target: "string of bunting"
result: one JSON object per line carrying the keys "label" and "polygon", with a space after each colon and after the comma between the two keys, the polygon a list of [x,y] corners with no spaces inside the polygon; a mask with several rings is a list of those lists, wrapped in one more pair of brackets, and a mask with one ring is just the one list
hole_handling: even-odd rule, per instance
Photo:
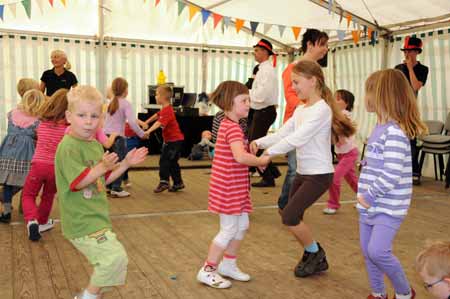
{"label": "string of bunting", "polygon": [[[229,27],[232,20],[234,21],[234,26],[238,34],[248,21],[251,33],[253,36],[261,24],[265,35],[274,26],[278,26],[280,37],[283,37],[286,27],[283,25],[269,24],[221,15],[192,4],[187,4],[182,0],[165,0],[167,9],[168,9],[176,2],[178,6],[178,17],[182,14],[186,6],[188,6],[189,14],[189,21],[192,22],[196,15],[200,12],[202,20],[203,27],[211,16],[213,20],[213,28],[217,29],[218,24],[222,21],[222,31]],[[339,23],[345,18],[347,22],[347,30],[336,30],[338,39],[341,41],[345,39],[348,31],[351,31],[352,38],[355,44],[358,43],[361,37],[366,37],[370,40],[370,44],[375,45],[379,33],[372,28],[363,25],[361,31],[361,26],[353,19],[351,14],[341,11]],[[5,0],[0,2],[0,19],[4,21],[4,7],[7,6],[15,18],[16,16],[16,7],[18,3],[21,3],[28,17],[31,18],[32,6],[32,0]],[[291,30],[295,40],[298,40],[302,27],[295,26],[291,26]],[[328,12],[331,16],[337,3],[332,0],[328,0]],[[34,0],[37,3],[42,15],[45,0]],[[156,7],[160,4],[161,0],[150,0],[148,1]],[[48,0],[51,7],[54,7],[54,0]],[[67,6],[66,0],[60,0],[63,6]],[[350,23],[353,23],[353,30],[350,30]],[[143,0],[144,4],[147,1]]]}

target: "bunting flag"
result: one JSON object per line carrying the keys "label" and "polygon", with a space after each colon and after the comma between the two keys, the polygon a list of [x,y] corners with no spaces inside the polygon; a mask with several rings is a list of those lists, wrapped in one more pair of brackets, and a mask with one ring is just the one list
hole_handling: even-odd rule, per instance
{"label": "bunting flag", "polygon": [[331,14],[333,2],[333,0],[328,0],[328,14],[332,15]]}
{"label": "bunting flag", "polygon": [[21,2],[25,9],[26,13],[29,19],[30,17],[31,19],[31,0],[24,0]]}
{"label": "bunting flag", "polygon": [[297,41],[300,31],[301,31],[301,27],[292,27],[292,30],[295,38]]}
{"label": "bunting flag", "polygon": [[171,7],[175,2],[175,0],[165,0],[166,4],[166,11],[170,11],[169,10]]}
{"label": "bunting flag", "polygon": [[245,21],[241,19],[236,19],[235,22],[236,32],[239,33],[239,32],[243,26]]}
{"label": "bunting flag", "polygon": [[337,34],[339,41],[343,41],[344,40],[346,35],[346,31],[344,30],[337,30]]}
{"label": "bunting flag", "polygon": [[155,7],[159,5],[158,4],[160,3],[160,0],[155,0]]}
{"label": "bunting flag", "polygon": [[4,7],[4,5],[0,5],[0,18],[3,22]]}
{"label": "bunting flag", "polygon": [[360,38],[361,31],[359,30],[353,30],[352,33],[353,40],[355,44],[357,44]]}
{"label": "bunting flag", "polygon": [[61,2],[64,6],[65,8],[66,6],[66,0],[61,0]]}
{"label": "bunting flag", "polygon": [[378,36],[378,32],[377,31],[373,31],[371,37],[371,41],[368,43],[371,44],[373,46],[375,46],[377,37]]}
{"label": "bunting flag", "polygon": [[16,17],[16,7],[17,3],[11,3],[13,4],[8,4],[8,6],[11,12],[15,19]]}
{"label": "bunting flag", "polygon": [[[50,5],[53,7],[53,0],[49,0]],[[144,2],[145,2],[145,1],[144,0]]]}
{"label": "bunting flag", "polygon": [[264,26],[263,33],[266,34],[267,34],[267,32],[271,29],[272,25],[273,24],[264,24]]}
{"label": "bunting flag", "polygon": [[340,13],[340,17],[339,24],[341,24],[343,19],[343,11],[341,8]]}
{"label": "bunting flag", "polygon": [[178,1],[178,16],[180,16],[186,5],[184,2],[180,1]]}
{"label": "bunting flag", "polygon": [[35,2],[37,2],[39,9],[42,15],[43,13],[44,0],[38,0]]}
{"label": "bunting flag", "polygon": [[367,35],[368,33],[368,38],[371,40],[372,39],[373,29],[369,27],[367,30],[368,30]]}
{"label": "bunting flag", "polygon": [[365,37],[369,36],[367,34],[369,33],[367,31],[368,29],[366,25],[363,25],[364,38]]}
{"label": "bunting flag", "polygon": [[[202,21],[203,25],[206,23],[211,13],[211,11],[205,10],[203,7],[201,10],[202,17]],[[214,27],[215,29],[215,26]]]}
{"label": "bunting flag", "polygon": [[280,37],[282,37],[284,33],[286,26],[280,25],[278,25],[279,33],[280,33]]}
{"label": "bunting flag", "polygon": [[223,23],[226,28],[228,28],[230,24],[231,20],[231,18],[227,16],[224,16],[223,19],[224,22]]}
{"label": "bunting flag", "polygon": [[259,24],[259,22],[250,21],[250,26],[252,34],[253,37]]}
{"label": "bunting flag", "polygon": [[346,18],[347,20],[347,29],[350,25],[350,23],[352,19],[352,15],[351,14],[347,14]]}
{"label": "bunting flag", "polygon": [[189,21],[191,21],[196,14],[200,11],[200,8],[196,6],[190,5],[189,6]]}
{"label": "bunting flag", "polygon": [[213,13],[214,26],[214,30],[217,27],[218,23],[222,20],[223,16],[215,13]]}

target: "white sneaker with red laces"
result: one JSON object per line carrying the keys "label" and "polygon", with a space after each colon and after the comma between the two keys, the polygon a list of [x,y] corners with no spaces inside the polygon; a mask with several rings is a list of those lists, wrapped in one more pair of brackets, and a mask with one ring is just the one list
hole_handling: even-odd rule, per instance
{"label": "white sneaker with red laces", "polygon": [[217,273],[217,270],[213,269],[210,270],[212,271],[206,271],[204,265],[199,271],[197,275],[197,279],[198,281],[214,288],[217,288],[222,289],[231,287],[231,283],[230,281],[225,279]]}

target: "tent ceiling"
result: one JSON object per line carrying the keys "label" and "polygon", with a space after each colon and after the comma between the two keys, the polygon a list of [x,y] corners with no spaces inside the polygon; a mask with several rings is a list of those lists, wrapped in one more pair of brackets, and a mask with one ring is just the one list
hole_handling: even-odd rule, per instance
{"label": "tent ceiling", "polygon": [[[189,2],[205,8],[211,7],[212,11],[223,15],[235,17],[258,22],[291,26],[312,27],[326,29],[346,29],[346,23],[339,24],[339,16],[330,17],[326,8],[321,7],[309,0],[279,0],[275,1],[271,0],[232,0],[228,1],[220,0],[193,0]],[[429,0],[425,1],[419,0],[366,0],[368,9],[364,6],[364,1],[360,0],[346,0],[337,2],[343,9],[370,22],[374,22],[371,13],[380,26],[387,27],[394,24],[441,16],[446,14],[450,14],[450,0]]]}

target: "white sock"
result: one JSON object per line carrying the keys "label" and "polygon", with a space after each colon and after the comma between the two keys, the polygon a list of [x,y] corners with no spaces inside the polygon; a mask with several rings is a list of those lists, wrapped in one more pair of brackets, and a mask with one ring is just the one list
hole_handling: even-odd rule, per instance
{"label": "white sock", "polygon": [[92,294],[85,289],[84,291],[81,299],[96,299],[97,297],[97,295],[96,294]]}
{"label": "white sock", "polygon": [[397,294],[396,292],[396,299],[411,299],[412,293],[410,290],[409,294]]}
{"label": "white sock", "polygon": [[235,257],[231,258],[224,256],[222,261],[224,264],[228,264],[232,265],[236,264],[236,262],[237,258]]}
{"label": "white sock", "polygon": [[379,297],[384,298],[386,297],[386,294],[382,293],[374,293],[373,291],[372,295],[375,297]]}

